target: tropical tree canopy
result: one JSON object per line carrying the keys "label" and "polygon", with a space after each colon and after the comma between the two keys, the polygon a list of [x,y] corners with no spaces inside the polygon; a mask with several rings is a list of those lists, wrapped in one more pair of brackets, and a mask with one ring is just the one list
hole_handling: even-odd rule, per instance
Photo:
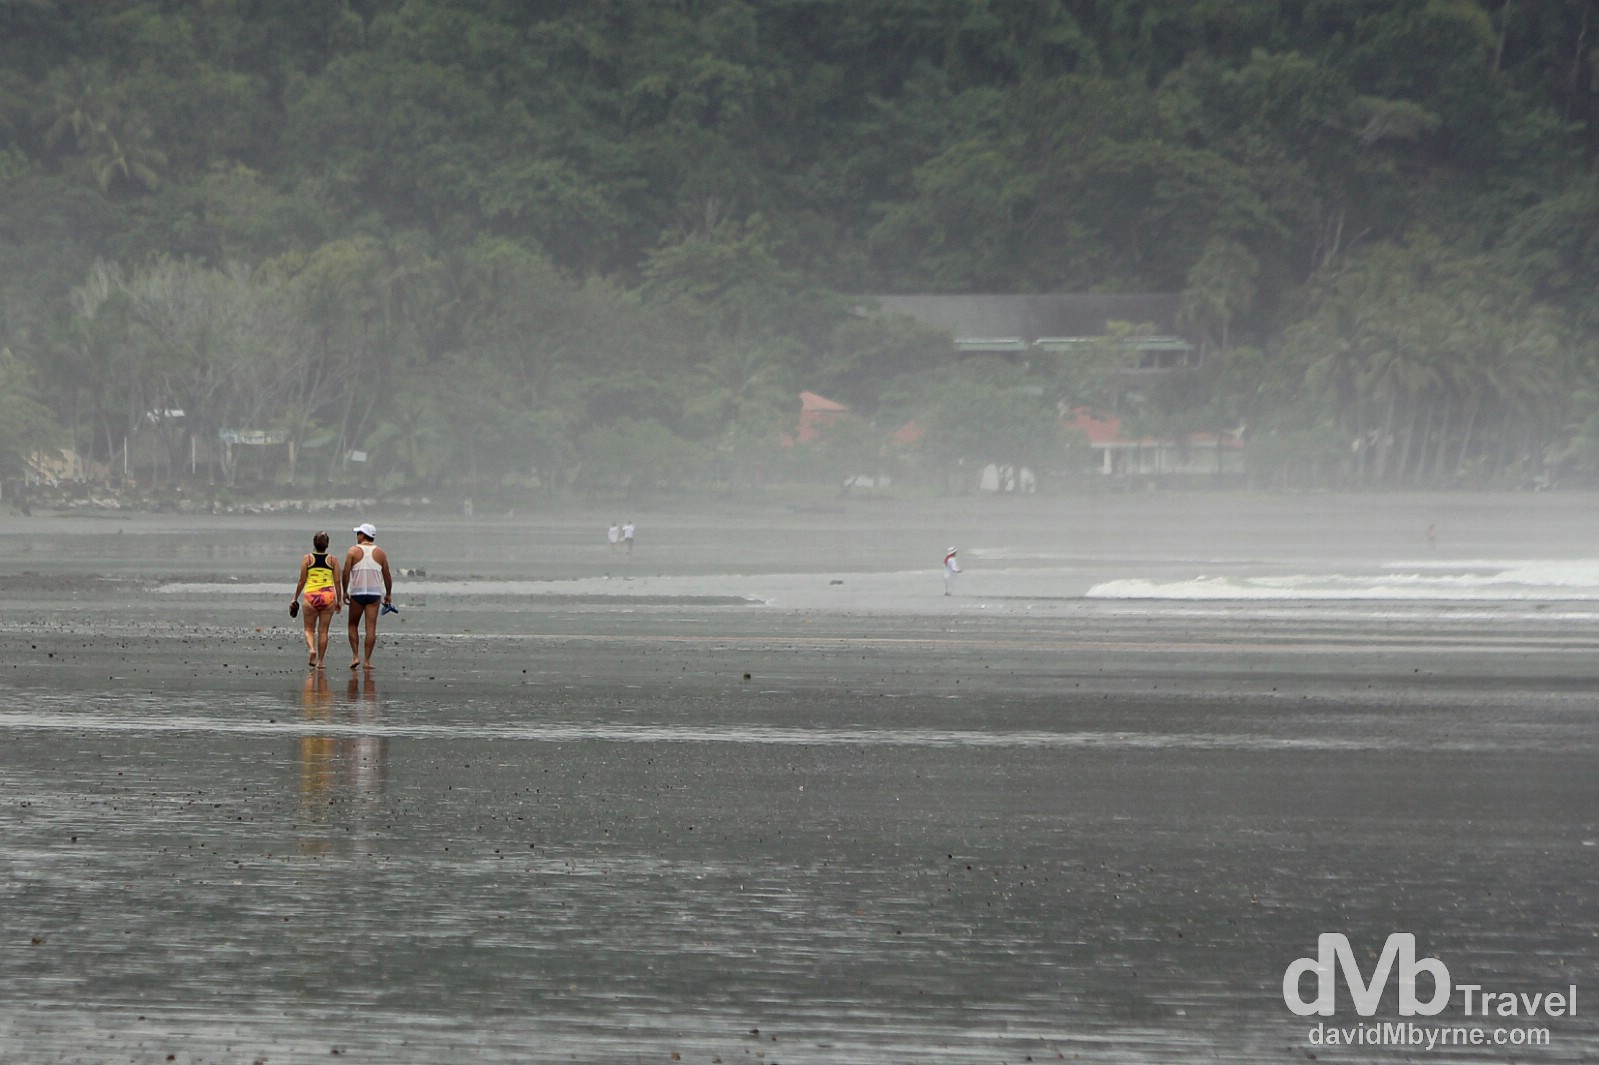
{"label": "tropical tree canopy", "polygon": [[[0,3],[0,338],[8,387],[0,435],[9,477],[32,452],[59,447],[113,469],[136,437],[154,478],[288,476],[399,492],[465,484],[616,487],[777,476],[800,389],[823,389],[881,437],[910,418],[924,426],[926,462],[1055,461],[1063,412],[1108,406],[1143,431],[1177,440],[1198,428],[1242,431],[1259,452],[1257,484],[1498,485],[1558,470],[1574,479],[1598,476],[1599,96],[1591,6],[1583,0],[1269,4],[1245,0],[972,0],[692,0],[490,3],[473,0],[167,0]],[[1173,293],[1204,358],[1160,380],[1133,380],[1102,358],[1067,366],[1048,359],[951,394],[952,338],[923,324],[863,317],[862,294]],[[218,441],[238,430],[266,431],[299,460],[246,469]]]}

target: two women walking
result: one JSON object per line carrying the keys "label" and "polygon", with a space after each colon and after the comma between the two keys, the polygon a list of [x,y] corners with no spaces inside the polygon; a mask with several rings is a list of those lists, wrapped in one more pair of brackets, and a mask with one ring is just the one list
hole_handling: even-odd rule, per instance
{"label": "two women walking", "polygon": [[[352,656],[351,669],[371,666],[376,643],[378,616],[387,609],[391,610],[392,578],[386,553],[375,545],[376,528],[367,522],[354,529],[357,540],[341,562],[328,553],[329,535],[321,530],[313,538],[313,552],[303,557],[290,610],[291,617],[302,613],[309,665],[318,669],[324,665],[332,621],[346,602],[349,606],[348,635]],[[366,628],[363,641],[360,627],[364,619]]]}

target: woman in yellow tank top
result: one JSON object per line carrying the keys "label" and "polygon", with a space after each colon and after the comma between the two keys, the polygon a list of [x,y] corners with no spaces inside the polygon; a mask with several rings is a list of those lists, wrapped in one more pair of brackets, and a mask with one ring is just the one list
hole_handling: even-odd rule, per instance
{"label": "woman in yellow tank top", "polygon": [[325,531],[318,531],[313,538],[314,552],[303,557],[291,610],[291,616],[303,602],[304,631],[309,657],[308,665],[322,668],[328,642],[332,618],[339,612],[342,604],[338,560],[328,553],[329,537]]}

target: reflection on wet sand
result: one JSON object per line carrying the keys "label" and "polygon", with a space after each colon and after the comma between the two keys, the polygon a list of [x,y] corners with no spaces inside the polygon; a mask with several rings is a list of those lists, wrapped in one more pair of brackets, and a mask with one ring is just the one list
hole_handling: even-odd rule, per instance
{"label": "reflection on wet sand", "polygon": [[[800,515],[683,529],[664,593],[635,572],[610,597],[438,598],[396,630],[379,678],[303,675],[277,583],[248,592],[252,558],[277,559],[304,516],[261,529],[184,514],[143,523],[157,538],[81,533],[48,562],[73,585],[7,584],[0,654],[0,1062],[645,1062],[759,1063],[1078,1061],[1140,1065],[1181,1061],[1599,1061],[1599,1026],[1586,1010],[1551,1021],[1552,1044],[1515,1053],[1314,1046],[1281,994],[1284,969],[1330,930],[1347,933],[1369,978],[1385,937],[1407,930],[1459,980],[1516,992],[1599,985],[1593,629],[1590,605],[1184,601],[1043,598],[1129,576],[1164,583],[1222,574],[1380,573],[1378,546],[1427,527],[1401,498],[1329,508],[1280,499],[1207,505],[1111,499],[955,526],[897,505],[862,524]],[[417,533],[408,560],[524,580],[592,578],[588,523],[565,536],[448,520]],[[893,557],[918,528],[978,549],[1009,527],[1016,550],[981,560],[972,595],[947,600]],[[197,524],[218,534],[241,581],[159,598],[82,576],[82,556],[153,582],[180,565]],[[1510,507],[1481,513],[1471,558],[1553,557],[1591,524],[1593,500],[1565,502],[1564,530],[1511,540]],[[789,611],[673,598],[772,583]],[[1398,1018],[1393,988],[1374,1022]],[[1342,990],[1336,1022],[1358,1021]],[[29,550],[56,551],[30,526]],[[1334,544],[1337,560],[1304,564]]]}
{"label": "reflection on wet sand", "polygon": [[[299,739],[299,793],[302,831],[317,833],[301,836],[301,854],[322,855],[332,850],[333,831],[343,827],[359,851],[365,806],[382,795],[388,774],[388,738],[380,735],[364,734],[358,729],[381,725],[381,704],[376,684],[370,670],[361,677],[351,675],[342,700],[336,700],[324,670],[314,670],[306,676],[300,699],[307,730]],[[337,732],[314,732],[316,724],[341,726]]]}

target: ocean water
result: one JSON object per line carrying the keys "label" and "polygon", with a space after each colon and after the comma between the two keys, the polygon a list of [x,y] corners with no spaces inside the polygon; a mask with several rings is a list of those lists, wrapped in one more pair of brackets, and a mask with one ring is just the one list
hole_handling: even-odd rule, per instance
{"label": "ocean water", "polygon": [[[1276,500],[1172,514],[1168,502],[1134,499],[1110,516],[1079,511],[769,515],[643,518],[633,559],[591,541],[598,514],[545,521],[379,522],[402,575],[372,671],[310,670],[284,611],[304,531],[296,521],[68,523],[48,538],[0,524],[0,981],[0,1062],[889,1062],[1415,1060],[1413,1047],[1325,1048],[1283,1004],[1282,973],[1332,931],[1370,952],[1405,930],[1458,981],[1527,994],[1579,987],[1576,1017],[1466,1018],[1457,1006],[1424,1024],[1550,1034],[1517,1060],[1576,1062],[1599,1056],[1589,996],[1599,993],[1599,799],[1594,568],[1581,551],[1582,501],[1559,500],[1529,532],[1524,515],[1459,514],[1435,499],[1288,508]],[[937,552],[954,540],[969,561],[953,597],[903,532],[910,525]],[[1492,1045],[1424,1052],[1436,1062],[1511,1060]],[[1439,524],[1438,554],[1416,562],[1428,522]],[[1343,522],[1319,545],[1308,532]]]}
{"label": "ocean water", "polygon": [[1348,601],[1513,603],[1518,602],[1566,603],[1599,601],[1599,559],[1578,558],[1559,560],[1470,559],[1384,562],[1366,572],[1333,570],[1266,574],[1243,572],[1204,573],[1183,579],[1156,579],[1134,576],[1114,578],[1092,585],[1085,594],[1088,598],[1159,600]]}
{"label": "ocean water", "polygon": [[[958,585],[965,598],[998,604],[1008,600],[1086,599],[1165,601],[1378,601],[1404,603],[1590,603],[1599,600],[1599,559],[1404,561],[1380,562],[1365,570],[1332,568],[1263,573],[1260,563],[1217,560],[1184,563],[1162,560],[1140,564],[1088,560],[1071,568],[995,566],[980,549],[971,553]],[[676,576],[653,575],[536,580],[402,579],[403,596],[422,601],[479,598],[539,599],[594,598],[702,601],[719,599],[796,608],[826,607],[865,589],[892,607],[937,608],[926,602],[934,588],[925,571],[857,573],[826,586],[815,572]],[[153,588],[156,595],[266,597],[281,590],[281,582],[168,581]],[[1160,576],[1136,575],[1143,569],[1157,570]]]}

